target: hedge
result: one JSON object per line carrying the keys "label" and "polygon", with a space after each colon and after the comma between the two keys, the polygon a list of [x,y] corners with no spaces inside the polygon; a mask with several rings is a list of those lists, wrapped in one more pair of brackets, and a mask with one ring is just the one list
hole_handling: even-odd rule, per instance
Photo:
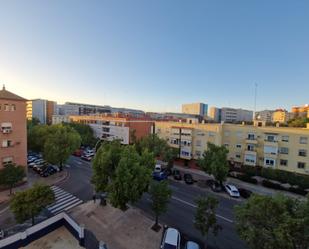
{"label": "hedge", "polygon": [[281,184],[270,182],[272,181],[267,180],[263,180],[262,183],[263,186],[274,189],[279,190],[287,190],[280,185]]}

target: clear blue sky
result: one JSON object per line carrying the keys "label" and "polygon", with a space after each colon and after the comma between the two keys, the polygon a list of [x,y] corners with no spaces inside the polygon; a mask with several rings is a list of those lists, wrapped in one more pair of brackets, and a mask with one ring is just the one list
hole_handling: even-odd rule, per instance
{"label": "clear blue sky", "polygon": [[150,111],[180,111],[182,103],[202,101],[210,105],[239,107],[254,109],[254,83],[258,83],[257,109],[284,107],[288,109],[293,105],[300,105],[309,103],[309,0],[303,0],[211,0],[139,0],[79,1],[73,0],[27,1],[2,0],[0,4],[0,84],[5,83],[8,89],[27,98],[46,98],[60,102],[71,101],[126,107],[138,108]]}

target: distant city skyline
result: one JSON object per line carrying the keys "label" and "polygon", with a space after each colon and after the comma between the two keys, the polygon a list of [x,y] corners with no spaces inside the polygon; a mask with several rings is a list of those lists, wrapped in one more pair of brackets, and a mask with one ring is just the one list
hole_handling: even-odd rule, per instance
{"label": "distant city skyline", "polygon": [[309,80],[309,31],[307,27],[309,20],[307,13],[309,2],[305,0],[296,1],[203,1],[144,1],[140,0],[126,1],[54,1],[29,1],[2,1],[0,11],[0,85],[5,84],[8,90],[28,99],[39,98],[53,100],[61,104],[67,101],[128,108],[159,112],[181,112],[181,104],[199,102],[206,103],[210,106],[239,108],[254,110],[254,88],[257,83],[257,110],[284,108],[290,111],[292,106],[308,104]]}

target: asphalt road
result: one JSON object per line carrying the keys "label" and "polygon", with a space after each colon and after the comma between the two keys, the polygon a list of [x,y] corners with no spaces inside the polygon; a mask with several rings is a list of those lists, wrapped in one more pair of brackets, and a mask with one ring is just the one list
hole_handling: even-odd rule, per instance
{"label": "asphalt road", "polygon": [[[217,194],[208,190],[202,189],[196,186],[187,185],[181,182],[170,181],[170,186],[173,192],[169,205],[167,213],[161,216],[159,220],[163,223],[176,228],[181,232],[184,237],[201,242],[206,241],[193,226],[194,215],[196,207],[194,201],[199,195],[215,195],[219,201],[219,205],[217,211],[217,220],[223,229],[216,238],[210,234],[207,239],[208,248],[231,249],[243,249],[247,248],[243,242],[239,238],[235,230],[233,210],[234,206],[241,203],[241,200],[232,199],[224,194]],[[73,194],[84,201],[91,200],[94,192],[93,186],[91,185],[90,181],[92,173],[91,164],[78,158],[72,156],[67,164],[67,169],[69,173],[69,178],[64,182],[57,185],[65,190]],[[152,217],[152,213],[150,207],[149,194],[144,194],[143,198],[135,205],[143,210],[147,216]]]}

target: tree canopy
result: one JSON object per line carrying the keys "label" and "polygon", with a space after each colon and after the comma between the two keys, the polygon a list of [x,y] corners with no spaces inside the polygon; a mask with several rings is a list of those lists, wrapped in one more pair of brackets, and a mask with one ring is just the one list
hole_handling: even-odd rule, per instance
{"label": "tree canopy", "polygon": [[5,165],[3,169],[0,170],[0,185],[4,185],[10,188],[10,195],[12,192],[12,188],[26,176],[24,167],[22,166],[18,166],[14,164],[7,164],[9,165]]}
{"label": "tree canopy", "polygon": [[94,133],[93,129],[89,126],[90,125],[73,122],[71,123],[65,123],[63,124],[69,126],[72,128],[76,131],[77,131],[81,138],[81,143],[83,146],[87,146],[94,147],[97,140],[94,135]]}
{"label": "tree canopy", "polygon": [[227,157],[228,151],[224,146],[218,146],[214,144],[210,143],[207,144],[207,149],[203,154],[202,158],[199,160],[199,164],[204,171],[209,174],[213,175],[216,180],[222,184],[222,182],[226,179],[229,169],[227,161]]}
{"label": "tree canopy", "polygon": [[297,117],[288,121],[288,126],[291,127],[298,127],[305,128],[307,124],[308,122],[309,124],[309,118],[303,117]]}
{"label": "tree canopy", "polygon": [[309,195],[305,201],[303,201],[287,197],[282,195],[273,196],[267,196],[253,195],[249,200],[241,205],[235,207],[236,221],[236,225],[237,231],[242,239],[245,240],[251,249],[267,249],[271,248],[290,249],[305,249],[309,248]]}
{"label": "tree canopy", "polygon": [[34,218],[48,205],[54,202],[54,194],[52,190],[51,190],[49,186],[36,184],[31,188],[21,192],[17,192],[11,201],[10,208],[14,214],[15,218],[18,223],[22,223],[27,220],[31,218],[32,220],[32,224],[34,224]]}

